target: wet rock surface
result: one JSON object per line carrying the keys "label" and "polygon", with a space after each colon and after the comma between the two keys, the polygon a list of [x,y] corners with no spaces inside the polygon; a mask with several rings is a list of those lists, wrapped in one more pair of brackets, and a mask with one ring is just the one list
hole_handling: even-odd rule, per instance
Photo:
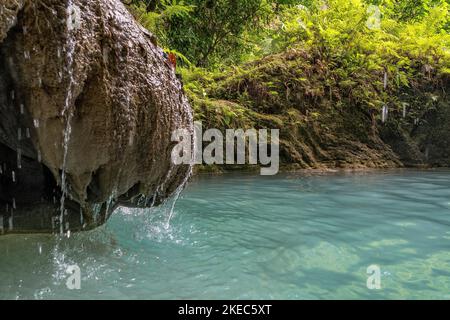
{"label": "wet rock surface", "polygon": [[119,0],[68,0],[15,1],[7,0],[0,5],[0,132],[0,233],[63,232],[90,229],[103,224],[118,205],[145,207],[162,202],[184,184],[190,172],[190,166],[173,166],[170,159],[172,150],[171,133],[176,129],[185,128],[193,132],[192,111],[173,70],[153,40],[153,36],[140,27]]}
{"label": "wet rock surface", "polygon": [[0,42],[4,40],[7,35],[9,29],[17,23],[17,15],[19,11],[23,8],[25,0],[2,0],[2,4],[0,6]]}

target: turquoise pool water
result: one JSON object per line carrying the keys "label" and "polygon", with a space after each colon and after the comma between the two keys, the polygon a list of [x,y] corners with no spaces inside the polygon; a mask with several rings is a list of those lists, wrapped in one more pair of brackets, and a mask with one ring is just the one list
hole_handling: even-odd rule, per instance
{"label": "turquoise pool water", "polygon": [[[152,210],[119,210],[105,227],[88,233],[72,235],[69,239],[58,239],[53,236],[14,236],[0,237],[0,299],[54,299],[58,298],[109,299],[174,299],[372,299],[395,298],[406,299],[427,298],[450,299],[450,171],[391,171],[370,173],[313,175],[285,174],[274,177],[233,175],[198,177],[192,181],[175,206],[174,215],[168,225],[170,205]],[[78,265],[81,272],[81,290],[68,290],[66,268],[71,265]],[[369,290],[366,285],[369,265],[378,265],[381,271],[381,290]]]}

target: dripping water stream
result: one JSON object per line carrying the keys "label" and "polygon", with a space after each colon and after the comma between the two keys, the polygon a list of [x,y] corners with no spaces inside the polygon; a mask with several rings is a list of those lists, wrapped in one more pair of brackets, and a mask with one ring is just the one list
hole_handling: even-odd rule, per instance
{"label": "dripping water stream", "polygon": [[67,167],[67,163],[68,151],[72,128],[71,127],[71,121],[73,117],[74,110],[70,107],[73,96],[73,92],[74,78],[73,69],[75,46],[75,40],[73,36],[73,5],[72,0],[68,0],[66,12],[67,14],[67,32],[66,47],[67,52],[66,56],[67,66],[67,72],[69,81],[65,98],[62,116],[65,121],[65,128],[63,134],[63,161],[61,173],[61,189],[62,191],[59,222],[60,224],[60,234],[63,236],[64,232],[65,200],[68,194],[67,175],[66,171]]}
{"label": "dripping water stream", "polygon": [[167,231],[170,227],[170,223],[173,217],[174,213],[175,207],[179,199],[182,192],[185,188],[186,187],[188,182],[192,175],[193,169],[192,164],[189,169],[189,171],[181,185],[178,187],[174,194],[170,208],[167,220],[165,226],[165,227]]}

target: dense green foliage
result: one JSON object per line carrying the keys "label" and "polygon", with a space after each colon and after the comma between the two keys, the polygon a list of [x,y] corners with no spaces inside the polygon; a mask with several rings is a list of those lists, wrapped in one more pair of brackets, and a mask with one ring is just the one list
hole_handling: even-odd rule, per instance
{"label": "dense green foliage", "polygon": [[348,140],[377,145],[378,134],[373,121],[380,121],[382,108],[388,105],[391,115],[389,125],[397,132],[415,132],[419,123],[425,123],[429,112],[447,104],[446,94],[450,77],[450,27],[449,0],[217,0],[133,0],[128,6],[140,22],[157,36],[160,46],[178,55],[181,67],[177,71],[182,75],[185,90],[191,100],[196,118],[203,121],[205,127],[224,128],[268,127],[281,129],[281,152],[286,162],[299,163],[323,156],[319,146],[304,146],[327,135],[328,143],[342,145]]}
{"label": "dense green foliage", "polygon": [[178,53],[193,65],[217,69],[232,64],[236,64],[281,51],[289,47],[303,45],[314,45],[333,54],[345,54],[350,55],[359,50],[376,50],[381,46],[387,46],[386,51],[395,51],[405,43],[416,55],[418,50],[426,51],[448,47],[448,33],[449,26],[448,3],[443,0],[331,0],[327,1],[315,0],[214,0],[129,0],[130,7],[143,25],[156,34],[162,46]]}
{"label": "dense green foliage", "polygon": [[[183,67],[179,70],[183,75],[186,90],[193,102],[198,118],[211,121],[214,117],[219,124],[229,126],[234,118],[250,125],[248,111],[266,114],[281,114],[292,108],[300,109],[303,113],[309,107],[319,104],[325,105],[332,101],[334,105],[349,104],[370,110],[378,109],[387,104],[399,110],[406,105],[417,105],[415,109],[411,107],[410,116],[418,117],[425,112],[424,107],[432,104],[421,101],[410,101],[417,90],[425,91],[424,82],[428,88],[438,86],[443,77],[450,75],[449,3],[443,0],[309,0],[305,1],[285,0],[226,0],[214,1],[192,0],[162,0],[154,1],[134,0],[130,7],[140,22],[157,35],[160,45],[179,56]],[[289,97],[293,91],[301,100]]]}
{"label": "dense green foliage", "polygon": [[160,0],[154,9],[150,10],[146,1],[136,1],[131,7],[135,14],[143,25],[155,33],[161,42],[161,45],[174,51],[185,57],[196,66],[208,66],[222,64],[230,61],[230,58],[238,60],[247,47],[246,33],[260,29],[267,23],[271,9],[264,0],[233,1],[225,0],[212,1],[196,0]]}

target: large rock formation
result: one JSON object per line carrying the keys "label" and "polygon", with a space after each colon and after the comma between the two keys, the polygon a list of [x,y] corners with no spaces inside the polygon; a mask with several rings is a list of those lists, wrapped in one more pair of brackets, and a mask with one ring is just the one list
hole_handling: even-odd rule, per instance
{"label": "large rock formation", "polygon": [[134,206],[147,206],[160,203],[180,187],[186,180],[190,172],[189,166],[173,166],[170,159],[172,146],[171,134],[174,129],[183,128],[193,131],[192,112],[174,71],[151,35],[138,25],[119,0],[2,0],[0,9],[0,233],[76,231],[93,228],[104,223],[117,205]]}

